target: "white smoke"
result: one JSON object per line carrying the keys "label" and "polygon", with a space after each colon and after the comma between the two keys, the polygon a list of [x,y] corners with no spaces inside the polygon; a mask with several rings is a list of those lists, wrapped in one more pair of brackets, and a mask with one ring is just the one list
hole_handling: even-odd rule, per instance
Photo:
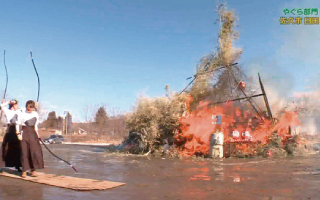
{"label": "white smoke", "polygon": [[302,133],[304,133],[310,135],[316,135],[317,133],[318,128],[317,127],[315,123],[315,118],[311,118],[313,117],[309,118],[303,119],[300,121],[302,121],[302,125],[300,131]]}
{"label": "white smoke", "polygon": [[320,101],[319,96],[320,98],[320,93],[319,91],[316,91],[312,92],[306,92],[294,93],[295,98],[299,100],[299,106],[304,108],[305,110],[300,114],[300,118],[302,125],[301,129],[301,133],[310,134],[308,135],[313,135],[317,134],[320,129],[320,114],[319,110],[320,106]]}
{"label": "white smoke", "polygon": [[[272,62],[266,59],[262,58],[258,58],[255,60],[253,60],[244,66],[245,73],[251,78],[252,82],[250,83],[254,85],[258,95],[262,93],[260,86],[258,77],[258,73],[259,73],[266,92],[269,104],[274,115],[284,108],[289,106],[288,103],[294,87],[294,81],[292,76],[289,71],[281,68],[276,62]],[[264,102],[260,101],[260,105],[265,107]]]}

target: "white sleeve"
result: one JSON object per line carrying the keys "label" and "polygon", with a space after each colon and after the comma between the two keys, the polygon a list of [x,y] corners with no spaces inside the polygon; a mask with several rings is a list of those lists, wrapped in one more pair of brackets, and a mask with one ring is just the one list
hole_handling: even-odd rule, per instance
{"label": "white sleeve", "polygon": [[35,116],[37,120],[36,119],[35,129],[37,133],[38,131],[39,117],[39,116],[37,112],[33,112],[35,113]]}
{"label": "white sleeve", "polygon": [[26,126],[25,123],[25,112],[21,111],[20,118],[19,120],[22,126]]}
{"label": "white sleeve", "polygon": [[6,103],[3,103],[0,105],[1,109],[5,112],[10,109],[8,109],[9,102],[4,102]]}
{"label": "white sleeve", "polygon": [[18,119],[17,123],[18,125],[22,125],[23,123],[23,114],[22,110],[20,110],[16,113],[18,114]]}

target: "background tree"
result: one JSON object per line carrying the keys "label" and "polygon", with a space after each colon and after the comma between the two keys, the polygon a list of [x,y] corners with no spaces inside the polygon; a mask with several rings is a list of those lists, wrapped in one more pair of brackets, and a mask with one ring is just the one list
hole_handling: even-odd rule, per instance
{"label": "background tree", "polygon": [[97,111],[95,116],[95,120],[94,122],[96,126],[97,131],[99,135],[104,134],[106,131],[108,120],[108,115],[105,108],[102,105]]}
{"label": "background tree", "polygon": [[63,128],[63,117],[59,116],[57,119],[57,129],[62,130]]}
{"label": "background tree", "polygon": [[108,125],[107,127],[108,135],[113,138],[124,138],[127,132],[125,124],[125,115],[121,113],[121,112],[119,108],[113,108],[108,112],[111,113],[111,117],[109,114],[108,119]]}
{"label": "background tree", "polygon": [[45,124],[46,124],[46,128],[57,128],[57,118],[56,113],[57,112],[53,111],[49,113]]}
{"label": "background tree", "polygon": [[85,122],[87,122],[87,124],[90,120],[89,115],[89,109],[90,111],[89,105],[88,105],[84,107],[84,110],[83,108]]}
{"label": "background tree", "polygon": [[70,133],[72,129],[72,116],[69,111],[66,117],[67,121],[67,133]]}
{"label": "background tree", "polygon": [[42,122],[46,120],[47,113],[48,113],[43,103],[42,102],[38,102],[37,106],[37,110],[39,117],[39,121]]}

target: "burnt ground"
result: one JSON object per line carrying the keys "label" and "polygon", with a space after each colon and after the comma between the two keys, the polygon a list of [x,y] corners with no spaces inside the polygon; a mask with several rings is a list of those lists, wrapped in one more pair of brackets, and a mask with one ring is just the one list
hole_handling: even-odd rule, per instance
{"label": "burnt ground", "polygon": [[127,156],[116,154],[106,154],[102,147],[90,147],[89,146],[63,145],[48,145],[52,150],[73,163],[80,172],[76,174],[69,166],[53,157],[43,148],[46,168],[43,172],[80,177],[92,178],[100,180],[107,180],[125,182],[125,186],[103,191],[81,192],[53,187],[5,177],[0,177],[0,199],[4,200],[11,199],[43,199],[47,200],[56,199],[141,199],[222,199],[296,199],[320,199],[320,155],[280,159],[271,158],[267,159],[226,159],[222,161],[207,159],[172,159],[150,158],[139,156]]}

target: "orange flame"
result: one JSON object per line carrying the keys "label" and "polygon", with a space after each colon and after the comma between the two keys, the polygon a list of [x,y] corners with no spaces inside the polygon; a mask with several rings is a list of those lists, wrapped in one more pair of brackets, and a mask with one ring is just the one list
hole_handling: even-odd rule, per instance
{"label": "orange flame", "polygon": [[[248,130],[252,137],[251,141],[254,142],[260,141],[263,145],[268,141],[268,137],[272,132],[276,131],[280,136],[285,137],[289,136],[288,129],[289,131],[289,126],[296,126],[300,125],[300,121],[298,119],[298,113],[287,112],[282,116],[277,124],[273,128],[272,121],[264,118],[263,121],[255,115],[249,109],[244,112],[238,107],[234,106],[233,103],[226,103],[220,106],[208,107],[208,102],[200,102],[197,110],[195,111],[187,113],[186,115],[180,118],[181,128],[181,132],[176,138],[177,143],[183,143],[183,145],[180,153],[185,156],[191,156],[197,154],[208,154],[210,147],[210,140],[211,134],[215,132],[218,127],[224,134],[224,142],[235,141],[231,134],[236,129],[240,134]],[[216,115],[221,116],[222,120],[221,125],[213,123]],[[192,97],[188,97],[187,106],[189,109],[192,101]],[[245,140],[244,136],[240,135],[240,140]]]}

